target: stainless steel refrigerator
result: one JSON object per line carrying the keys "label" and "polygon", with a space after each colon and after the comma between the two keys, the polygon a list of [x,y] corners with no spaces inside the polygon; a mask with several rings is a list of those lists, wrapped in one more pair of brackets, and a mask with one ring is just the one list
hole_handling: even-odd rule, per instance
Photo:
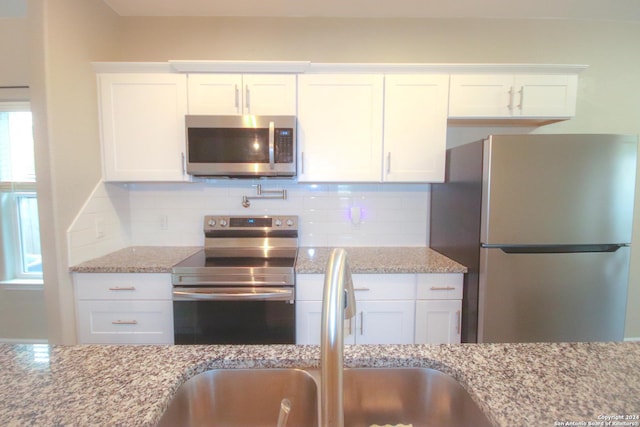
{"label": "stainless steel refrigerator", "polygon": [[623,339],[625,320],[633,213],[638,137],[623,135],[493,135],[484,140],[447,150],[446,181],[431,186],[430,247],[469,267],[463,294],[463,342],[619,341]]}

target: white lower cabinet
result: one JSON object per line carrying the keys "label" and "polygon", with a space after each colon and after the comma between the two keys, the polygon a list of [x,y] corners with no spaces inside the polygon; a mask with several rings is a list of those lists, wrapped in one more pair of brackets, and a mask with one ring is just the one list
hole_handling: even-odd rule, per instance
{"label": "white lower cabinet", "polygon": [[359,300],[356,305],[357,311],[356,315],[348,324],[350,334],[345,333],[345,343],[350,344],[412,344],[414,332],[414,304],[413,300],[392,301],[388,300],[376,301],[366,301]]}
{"label": "white lower cabinet", "polygon": [[78,343],[86,344],[173,344],[173,311],[171,274],[158,273],[76,273],[74,279],[77,313],[77,325]]}
{"label": "white lower cabinet", "polygon": [[462,295],[463,274],[419,274],[417,278],[417,296],[415,314],[415,344],[435,344],[460,343],[461,337]]}
{"label": "white lower cabinet", "polygon": [[[344,332],[344,344],[410,344],[414,342],[415,296],[416,276],[412,274],[354,274],[353,277],[356,300],[356,317],[345,321]],[[322,297],[324,282],[324,274],[302,274],[297,276],[296,293],[296,344],[320,344]]]}

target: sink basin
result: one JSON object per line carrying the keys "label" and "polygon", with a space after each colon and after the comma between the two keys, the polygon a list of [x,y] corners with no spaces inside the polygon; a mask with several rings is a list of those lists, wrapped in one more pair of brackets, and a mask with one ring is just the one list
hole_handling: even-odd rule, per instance
{"label": "sink basin", "polygon": [[[319,369],[306,370],[292,369],[220,369],[202,373],[188,380],[180,387],[157,426],[202,426],[247,427],[276,426],[282,398],[291,400],[291,409],[286,427],[318,427],[319,390]],[[415,427],[490,427],[491,423],[460,384],[449,376],[436,370],[425,368],[353,368],[344,370],[344,427],[368,427],[374,424],[382,425],[411,424]]]}
{"label": "sink basin", "polygon": [[492,425],[464,388],[453,378],[436,370],[425,368],[359,368],[344,370],[344,425],[350,427],[369,426],[373,424],[384,425],[411,424],[415,427],[432,427],[463,426],[488,427]]}
{"label": "sink basin", "polygon": [[282,399],[287,398],[291,403],[291,409],[287,421],[287,427],[317,427],[318,423],[317,403],[318,397],[316,384],[312,376],[306,371],[295,369],[221,369],[204,372],[193,377],[180,386],[157,426],[161,427],[200,426],[240,427],[276,427]]}

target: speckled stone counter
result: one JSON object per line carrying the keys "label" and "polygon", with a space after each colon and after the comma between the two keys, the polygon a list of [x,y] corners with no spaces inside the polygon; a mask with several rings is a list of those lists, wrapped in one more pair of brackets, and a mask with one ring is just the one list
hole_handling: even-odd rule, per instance
{"label": "speckled stone counter", "polygon": [[[344,247],[348,255],[351,268],[354,273],[466,273],[468,268],[427,247]],[[122,249],[98,258],[70,267],[70,271],[86,273],[157,273],[170,272],[173,266],[198,251],[201,247],[185,247],[135,246]],[[298,252],[298,256],[296,264],[296,272],[301,274],[324,273],[327,261],[333,248],[329,247],[301,247]]]}
{"label": "speckled stone counter", "polygon": [[89,273],[158,273],[171,272],[172,267],[189,256],[197,252],[202,247],[180,246],[165,247],[163,246],[135,246],[122,249],[98,258],[70,267],[70,271],[74,272]]}
{"label": "speckled stone counter", "polygon": [[[468,268],[427,247],[344,247],[348,257],[350,267],[353,273],[444,273],[466,273]],[[298,257],[296,265],[296,272],[301,274],[324,273],[328,259],[333,249],[329,247],[301,247],[298,252]]]}
{"label": "speckled stone counter", "polygon": [[[152,426],[156,424],[179,385],[195,374],[214,368],[318,367],[320,349],[316,346],[59,346],[4,345],[0,346],[0,418],[3,426],[68,426]],[[417,346],[346,346],[344,363],[350,367],[431,367],[451,375],[463,385],[496,426],[605,425],[605,417],[632,417],[640,415],[640,343],[578,343],[574,344],[504,344]],[[638,419],[623,420],[630,424],[638,426]]]}

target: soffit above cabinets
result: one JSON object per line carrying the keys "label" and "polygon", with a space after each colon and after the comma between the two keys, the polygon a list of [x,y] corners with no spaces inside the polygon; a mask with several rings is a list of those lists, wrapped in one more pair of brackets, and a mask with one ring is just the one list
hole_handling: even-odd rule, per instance
{"label": "soffit above cabinets", "polygon": [[124,72],[137,73],[169,73],[173,72],[182,73],[292,73],[296,74],[311,73],[421,73],[444,73],[449,74],[462,73],[487,74],[504,73],[563,74],[577,74],[589,67],[587,65],[573,64],[439,64],[417,63],[314,63],[307,61],[227,61],[171,60],[167,62],[93,62],[94,71],[101,73],[120,73]]}
{"label": "soffit above cabinets", "polygon": [[560,19],[626,21],[635,22],[640,21],[640,7],[637,0],[618,0],[614,1],[594,0],[541,0],[535,1],[487,0],[483,1],[471,0],[444,1],[438,0],[397,0],[393,1],[377,0],[236,0],[172,0],[160,2],[156,0],[103,0],[120,16],[210,16],[243,17],[338,17],[361,18],[462,18],[515,19]]}

